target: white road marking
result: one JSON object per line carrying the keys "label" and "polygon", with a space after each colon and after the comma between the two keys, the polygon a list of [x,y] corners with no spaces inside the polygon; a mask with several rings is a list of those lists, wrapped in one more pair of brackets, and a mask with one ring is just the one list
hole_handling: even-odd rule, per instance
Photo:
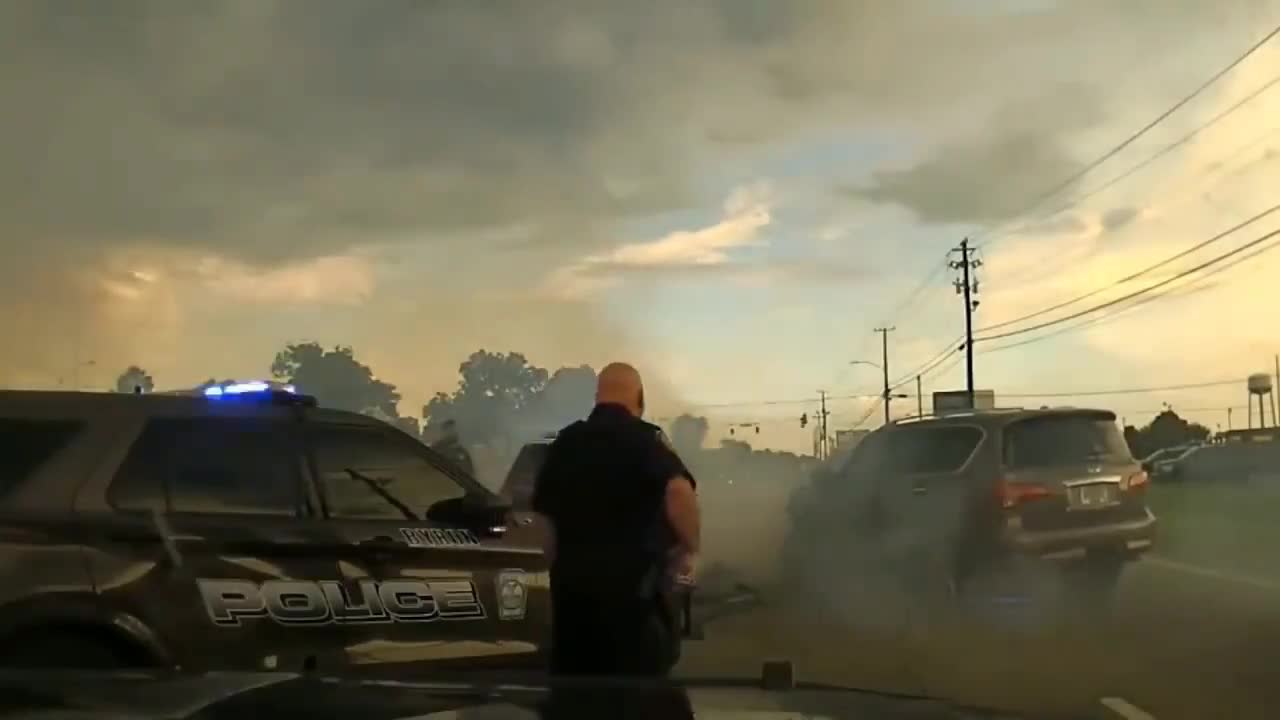
{"label": "white road marking", "polygon": [[1155,716],[1118,697],[1102,698],[1100,702],[1105,709],[1110,711],[1109,717],[1113,717],[1119,720],[1156,720]]}
{"label": "white road marking", "polygon": [[1180,572],[1238,584],[1275,592],[1280,592],[1280,582],[1266,580],[1176,561],[1156,556],[1148,555],[1143,557],[1143,562]]}

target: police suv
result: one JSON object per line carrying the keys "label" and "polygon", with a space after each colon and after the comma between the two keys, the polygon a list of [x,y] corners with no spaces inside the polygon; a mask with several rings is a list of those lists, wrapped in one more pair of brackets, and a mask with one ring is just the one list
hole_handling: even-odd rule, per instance
{"label": "police suv", "polygon": [[548,577],[542,551],[507,537],[509,510],[498,498],[410,435],[365,415],[322,408],[290,386],[239,382],[176,395],[0,391],[0,658],[7,666],[154,667],[194,670],[302,670],[387,672],[538,668],[543,664],[549,623]]}

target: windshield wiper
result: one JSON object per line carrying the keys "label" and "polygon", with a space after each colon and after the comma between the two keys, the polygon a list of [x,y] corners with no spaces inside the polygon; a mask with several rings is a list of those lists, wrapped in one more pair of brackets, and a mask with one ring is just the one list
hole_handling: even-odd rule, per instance
{"label": "windshield wiper", "polygon": [[351,478],[363,483],[387,502],[398,510],[409,520],[417,522],[419,519],[416,515],[408,506],[385,490],[377,481],[351,468],[344,468],[343,471],[347,473]]}

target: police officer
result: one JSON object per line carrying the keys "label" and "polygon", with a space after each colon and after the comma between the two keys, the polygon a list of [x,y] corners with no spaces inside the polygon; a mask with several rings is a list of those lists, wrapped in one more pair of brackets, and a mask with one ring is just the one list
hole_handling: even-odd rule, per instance
{"label": "police officer", "polygon": [[470,454],[460,440],[456,424],[452,418],[442,423],[442,435],[436,442],[431,445],[432,449],[449,459],[462,469],[471,477],[475,478],[475,468]]}
{"label": "police officer", "polygon": [[535,483],[531,506],[543,518],[544,546],[551,561],[551,593],[553,609],[552,673],[573,676],[593,675],[665,677],[678,659],[681,633],[679,614],[671,600],[671,576],[690,580],[699,546],[700,518],[693,477],[659,427],[640,420],[644,410],[644,390],[639,373],[631,365],[616,363],[606,366],[599,375],[595,407],[586,420],[574,423],[557,434]]}

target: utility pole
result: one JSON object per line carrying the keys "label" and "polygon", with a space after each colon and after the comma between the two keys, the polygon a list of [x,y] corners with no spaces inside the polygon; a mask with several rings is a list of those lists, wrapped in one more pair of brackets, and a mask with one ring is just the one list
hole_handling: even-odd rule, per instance
{"label": "utility pole", "polygon": [[826,398],[827,394],[825,390],[820,390],[820,412],[818,428],[821,434],[821,438],[819,446],[820,450],[820,459],[824,460],[829,457],[828,426],[828,413],[826,405]]}
{"label": "utility pole", "polygon": [[882,334],[882,353],[883,391],[882,398],[884,406],[884,421],[886,425],[890,422],[890,402],[889,371],[887,348],[887,337],[888,333],[896,330],[895,326],[876,328],[874,331]]}
{"label": "utility pole", "polygon": [[918,374],[916,378],[918,409],[918,416],[923,417],[922,385],[922,377]]}
{"label": "utility pole", "polygon": [[978,280],[973,272],[982,265],[981,260],[975,257],[975,252],[969,245],[969,241],[967,237],[953,252],[959,253],[960,259],[949,261],[950,268],[961,270],[961,277],[953,282],[957,293],[963,295],[965,311],[966,389],[970,408],[974,407],[974,393],[973,338],[972,315],[979,303],[972,298],[979,292]]}

